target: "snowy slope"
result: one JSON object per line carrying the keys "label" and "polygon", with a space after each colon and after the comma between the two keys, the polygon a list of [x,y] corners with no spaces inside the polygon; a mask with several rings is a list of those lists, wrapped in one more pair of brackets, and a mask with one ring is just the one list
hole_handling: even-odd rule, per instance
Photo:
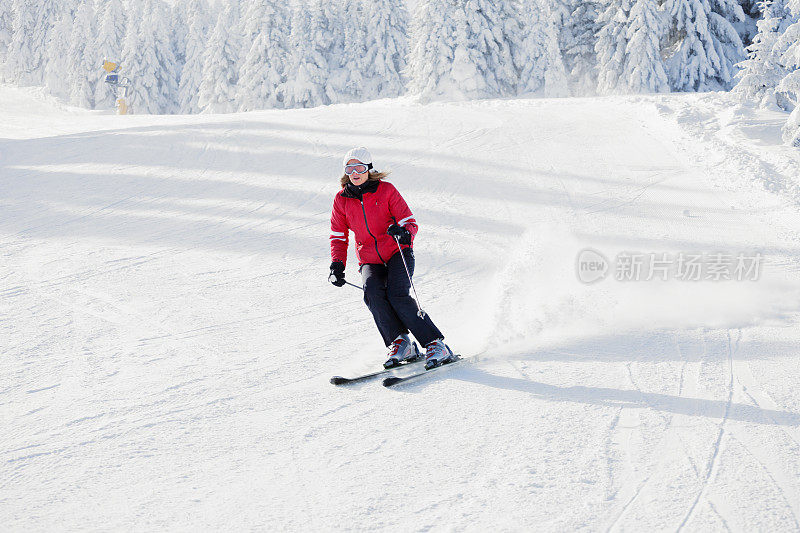
{"label": "snowy slope", "polygon": [[[209,116],[109,116],[65,108],[28,91],[0,87],[0,335],[3,351],[0,379],[0,522],[11,530],[88,529],[486,530],[800,530],[800,239],[794,154],[766,145],[780,127],[711,95],[489,101],[421,106],[402,99],[316,109]],[[328,384],[328,377],[377,367],[385,350],[356,288],[328,285],[328,220],[343,152],[364,143],[410,203],[420,224],[415,281],[423,305],[460,353],[485,353],[486,360],[395,391],[373,383],[339,389]],[[576,255],[587,246],[604,253],[761,252],[767,260],[759,281],[616,281],[584,285],[575,278]],[[752,136],[764,139],[764,149],[740,155]],[[352,254],[347,279],[359,280]]]}

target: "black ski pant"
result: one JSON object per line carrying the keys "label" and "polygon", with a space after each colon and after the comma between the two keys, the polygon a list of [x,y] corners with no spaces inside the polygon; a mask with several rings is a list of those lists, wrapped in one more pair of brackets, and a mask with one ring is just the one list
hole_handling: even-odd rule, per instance
{"label": "black ski pant", "polygon": [[[417,316],[418,308],[416,302],[410,294],[410,282],[406,273],[400,252],[393,255],[386,264],[365,264],[361,266],[365,302],[369,308],[386,346],[390,345],[399,335],[411,332],[415,338],[423,347],[433,341],[444,337],[426,313],[424,319]],[[415,262],[413,249],[405,248],[402,252],[411,275],[413,276]]]}

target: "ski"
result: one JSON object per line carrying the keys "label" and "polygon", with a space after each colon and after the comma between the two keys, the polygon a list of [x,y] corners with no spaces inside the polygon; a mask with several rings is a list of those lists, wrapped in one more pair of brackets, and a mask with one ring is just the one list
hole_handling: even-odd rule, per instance
{"label": "ski", "polygon": [[478,356],[461,357],[460,355],[456,355],[457,360],[433,368],[429,370],[422,370],[403,377],[394,376],[385,378],[382,383],[386,387],[391,387],[400,384],[406,383],[410,381],[418,379],[422,377],[444,372],[464,363],[478,361]]}
{"label": "ski", "polygon": [[330,383],[334,385],[345,385],[365,381],[382,376],[394,373],[399,370],[425,366],[424,365],[424,360],[419,360],[408,363],[404,363],[394,367],[362,375],[349,378],[340,376],[334,376],[330,378]]}

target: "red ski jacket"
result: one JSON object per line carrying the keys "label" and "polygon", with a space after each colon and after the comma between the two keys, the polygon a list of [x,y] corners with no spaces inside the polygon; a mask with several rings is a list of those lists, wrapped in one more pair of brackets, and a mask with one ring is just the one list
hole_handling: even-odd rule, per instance
{"label": "red ski jacket", "polygon": [[415,218],[405,201],[395,187],[390,183],[377,180],[371,180],[362,185],[360,189],[350,184],[344,187],[335,197],[332,210],[330,243],[332,260],[346,264],[349,238],[349,231],[353,231],[356,242],[356,255],[360,265],[386,263],[398,250],[397,244],[394,238],[387,234],[387,229],[394,223],[404,227],[411,235],[412,241],[411,245],[400,245],[404,248],[412,246],[418,228]]}

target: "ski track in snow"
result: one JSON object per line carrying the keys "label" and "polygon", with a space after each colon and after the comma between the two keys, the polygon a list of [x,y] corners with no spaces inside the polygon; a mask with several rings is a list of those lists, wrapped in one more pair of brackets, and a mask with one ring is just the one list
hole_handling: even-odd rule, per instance
{"label": "ski track in snow", "polygon": [[[768,113],[732,104],[721,94],[419,104],[403,99],[313,109],[210,116],[117,117],[64,108],[32,92],[0,86],[0,117],[12,118],[0,133],[0,331],[4,348],[0,379],[0,521],[9,529],[158,529],[668,531],[800,531],[800,362],[798,157],[769,144],[781,122]],[[420,222],[415,280],[420,299],[456,351],[482,359],[390,390],[373,381],[339,388],[326,383],[331,374],[352,375],[379,367],[384,350],[357,289],[328,286],[328,222],[342,153],[361,143],[371,149],[378,168],[387,168]],[[588,246],[611,258],[620,252],[763,252],[766,264],[758,282],[577,282],[574,258]],[[347,279],[359,282],[351,251]]]}

